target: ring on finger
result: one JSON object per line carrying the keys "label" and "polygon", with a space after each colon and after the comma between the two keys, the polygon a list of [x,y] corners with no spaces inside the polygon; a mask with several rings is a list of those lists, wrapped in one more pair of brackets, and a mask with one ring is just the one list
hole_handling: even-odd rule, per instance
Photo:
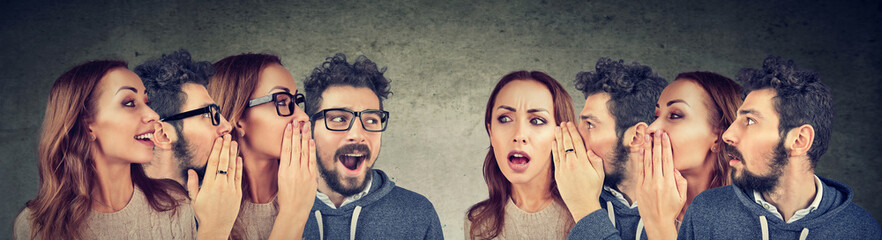
{"label": "ring on finger", "polygon": [[569,153],[574,152],[574,149],[567,149],[566,148],[565,153]]}
{"label": "ring on finger", "polygon": [[218,174],[227,174],[227,171],[223,170],[218,170]]}

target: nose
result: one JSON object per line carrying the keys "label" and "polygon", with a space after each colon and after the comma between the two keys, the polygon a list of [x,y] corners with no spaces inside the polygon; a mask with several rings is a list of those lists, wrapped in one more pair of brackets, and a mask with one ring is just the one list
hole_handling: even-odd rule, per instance
{"label": "nose", "polygon": [[231,125],[227,119],[223,116],[221,116],[220,119],[220,123],[217,127],[218,133],[217,131],[218,136],[222,136],[230,132],[232,128]]}
{"label": "nose", "polygon": [[658,118],[650,124],[647,129],[647,133],[648,132],[651,134],[657,131],[657,130],[661,130],[664,131],[664,125],[662,121],[662,118]]}
{"label": "nose", "polygon": [[527,138],[525,133],[527,126],[524,125],[526,124],[518,124],[515,130],[515,132],[513,136],[513,142],[519,144],[527,144]]}
{"label": "nose", "polygon": [[294,122],[298,122],[301,124],[306,123],[308,120],[309,122],[309,116],[305,113],[303,109],[296,105],[295,106],[294,111],[292,115],[293,119]]}
{"label": "nose", "polygon": [[361,122],[361,116],[354,118],[350,120],[353,121],[352,126],[346,133],[346,141],[350,143],[360,143],[365,142],[366,139],[365,134],[367,133],[363,126]]}
{"label": "nose", "polygon": [[736,145],[738,139],[737,138],[736,132],[739,130],[739,126],[734,123],[723,133],[722,137],[725,143],[733,146]]}
{"label": "nose", "polygon": [[157,122],[158,122],[159,116],[158,114],[149,107],[146,106],[146,104],[143,108],[145,109],[144,114],[142,120],[144,123]]}

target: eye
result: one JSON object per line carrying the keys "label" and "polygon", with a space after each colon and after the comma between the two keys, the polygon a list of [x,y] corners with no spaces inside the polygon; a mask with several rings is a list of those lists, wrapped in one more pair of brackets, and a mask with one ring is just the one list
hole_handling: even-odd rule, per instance
{"label": "eye", "polygon": [[204,118],[210,118],[211,116],[211,114],[209,113],[203,113],[201,116]]}
{"label": "eye", "polygon": [[278,100],[280,101],[276,101],[275,104],[275,105],[280,106],[287,106],[287,102],[289,101],[285,100]]}
{"label": "eye", "polygon": [[542,118],[532,118],[531,120],[530,118],[530,123],[534,125],[544,125],[548,122],[544,119]]}
{"label": "eye", "polygon": [[669,115],[669,119],[678,119],[682,118],[682,115],[676,113],[672,113]]}
{"label": "eye", "polygon": [[755,124],[755,120],[751,118],[746,118],[746,122],[748,126],[751,125]]}
{"label": "eye", "polygon": [[122,103],[122,104],[127,107],[134,107],[135,105],[134,101],[132,100],[127,100]]}
{"label": "eye", "polygon": [[586,129],[591,129],[595,128],[595,126],[592,122],[588,121],[586,121]]}
{"label": "eye", "polygon": [[512,121],[513,120],[509,117],[504,115],[502,115],[497,118],[497,120],[501,123],[507,123]]}
{"label": "eye", "polygon": [[329,119],[330,121],[335,122],[346,122],[347,120],[346,118],[341,116],[336,116],[338,117],[333,117]]}

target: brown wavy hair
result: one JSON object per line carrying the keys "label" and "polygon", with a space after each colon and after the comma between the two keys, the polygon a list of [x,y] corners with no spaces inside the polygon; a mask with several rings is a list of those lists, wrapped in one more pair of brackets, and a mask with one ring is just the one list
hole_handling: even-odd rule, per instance
{"label": "brown wavy hair", "polygon": [[[474,238],[491,239],[496,237],[503,231],[505,206],[512,193],[510,181],[503,175],[495,159],[494,150],[491,144],[485,158],[483,166],[483,175],[489,191],[489,198],[470,207],[467,213],[468,220],[472,222],[470,229],[466,229]],[[570,96],[560,83],[545,73],[537,71],[516,71],[503,76],[493,90],[488,101],[485,114],[485,128],[489,134],[489,125],[492,120],[492,111],[497,96],[503,87],[514,80],[531,80],[541,83],[546,86],[552,96],[554,108],[555,126],[563,122],[571,122],[575,121],[574,107]],[[552,177],[552,182],[549,186],[553,199],[564,205],[555,182]],[[554,168],[552,163],[551,171],[553,176]]]}
{"label": "brown wavy hair", "polygon": [[[223,116],[227,116],[233,128],[230,132],[234,133],[239,132],[235,123],[239,121],[243,116],[248,103],[251,98],[251,94],[258,85],[260,72],[266,67],[272,64],[277,64],[282,65],[281,60],[276,56],[268,54],[247,53],[228,57],[214,63],[215,75],[211,78],[207,87],[209,94],[220,106],[220,111]],[[244,239],[244,233],[243,224],[238,216],[231,234],[231,239]],[[244,194],[241,205],[250,198],[249,192],[251,187],[247,175],[247,171],[243,171],[242,184],[242,190]],[[231,134],[233,140],[238,140],[238,134]],[[241,216],[244,208],[240,207],[239,217]],[[278,208],[277,202],[274,207]]]}
{"label": "brown wavy hair", "polygon": [[720,150],[716,153],[716,157],[710,180],[709,188],[714,188],[729,185],[731,180],[728,176],[729,166],[727,160],[727,152],[721,137],[725,131],[735,120],[738,107],[742,104],[742,87],[731,79],[716,73],[708,72],[685,72],[677,75],[674,81],[681,80],[691,81],[700,85],[710,97],[708,105],[711,110],[711,115],[707,118],[716,132],[720,142]]}
{"label": "brown wavy hair", "polygon": [[[31,210],[31,239],[81,239],[83,224],[90,214],[92,198],[90,194],[97,185],[97,175],[90,151],[91,142],[88,131],[88,125],[95,114],[98,85],[100,81],[109,71],[119,68],[127,69],[127,63],[119,61],[100,60],[78,65],[65,73],[56,80],[50,92],[38,147],[39,190],[36,198],[27,202],[26,207]],[[148,178],[140,164],[131,164],[132,182],[144,193],[150,206],[155,210],[161,212],[175,210],[183,199],[176,198],[173,193],[186,198],[187,194],[182,186],[171,180],[157,180]]]}

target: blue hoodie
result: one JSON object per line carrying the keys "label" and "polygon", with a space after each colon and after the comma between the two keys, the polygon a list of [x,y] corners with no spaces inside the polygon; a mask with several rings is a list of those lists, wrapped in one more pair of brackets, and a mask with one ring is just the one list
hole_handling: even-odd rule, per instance
{"label": "blue hoodie", "polygon": [[882,229],[873,217],[864,209],[851,202],[853,197],[853,192],[844,184],[819,176],[823,184],[823,194],[820,204],[817,209],[800,219],[788,224],[758,204],[754,202],[752,192],[747,192],[733,185],[707,190],[701,193],[696,197],[688,208],[680,228],[678,239],[882,239]]}
{"label": "blue hoodie", "polygon": [[600,197],[600,204],[602,209],[593,212],[579,220],[576,224],[570,231],[567,238],[570,239],[634,239],[638,236],[642,239],[647,239],[642,220],[639,214],[638,207],[631,208],[623,203],[609,191],[603,190]]}
{"label": "blue hoodie", "polygon": [[304,239],[444,239],[439,218],[431,202],[423,196],[395,185],[384,172],[374,169],[372,177],[371,188],[368,195],[335,210],[316,198],[303,234]]}

